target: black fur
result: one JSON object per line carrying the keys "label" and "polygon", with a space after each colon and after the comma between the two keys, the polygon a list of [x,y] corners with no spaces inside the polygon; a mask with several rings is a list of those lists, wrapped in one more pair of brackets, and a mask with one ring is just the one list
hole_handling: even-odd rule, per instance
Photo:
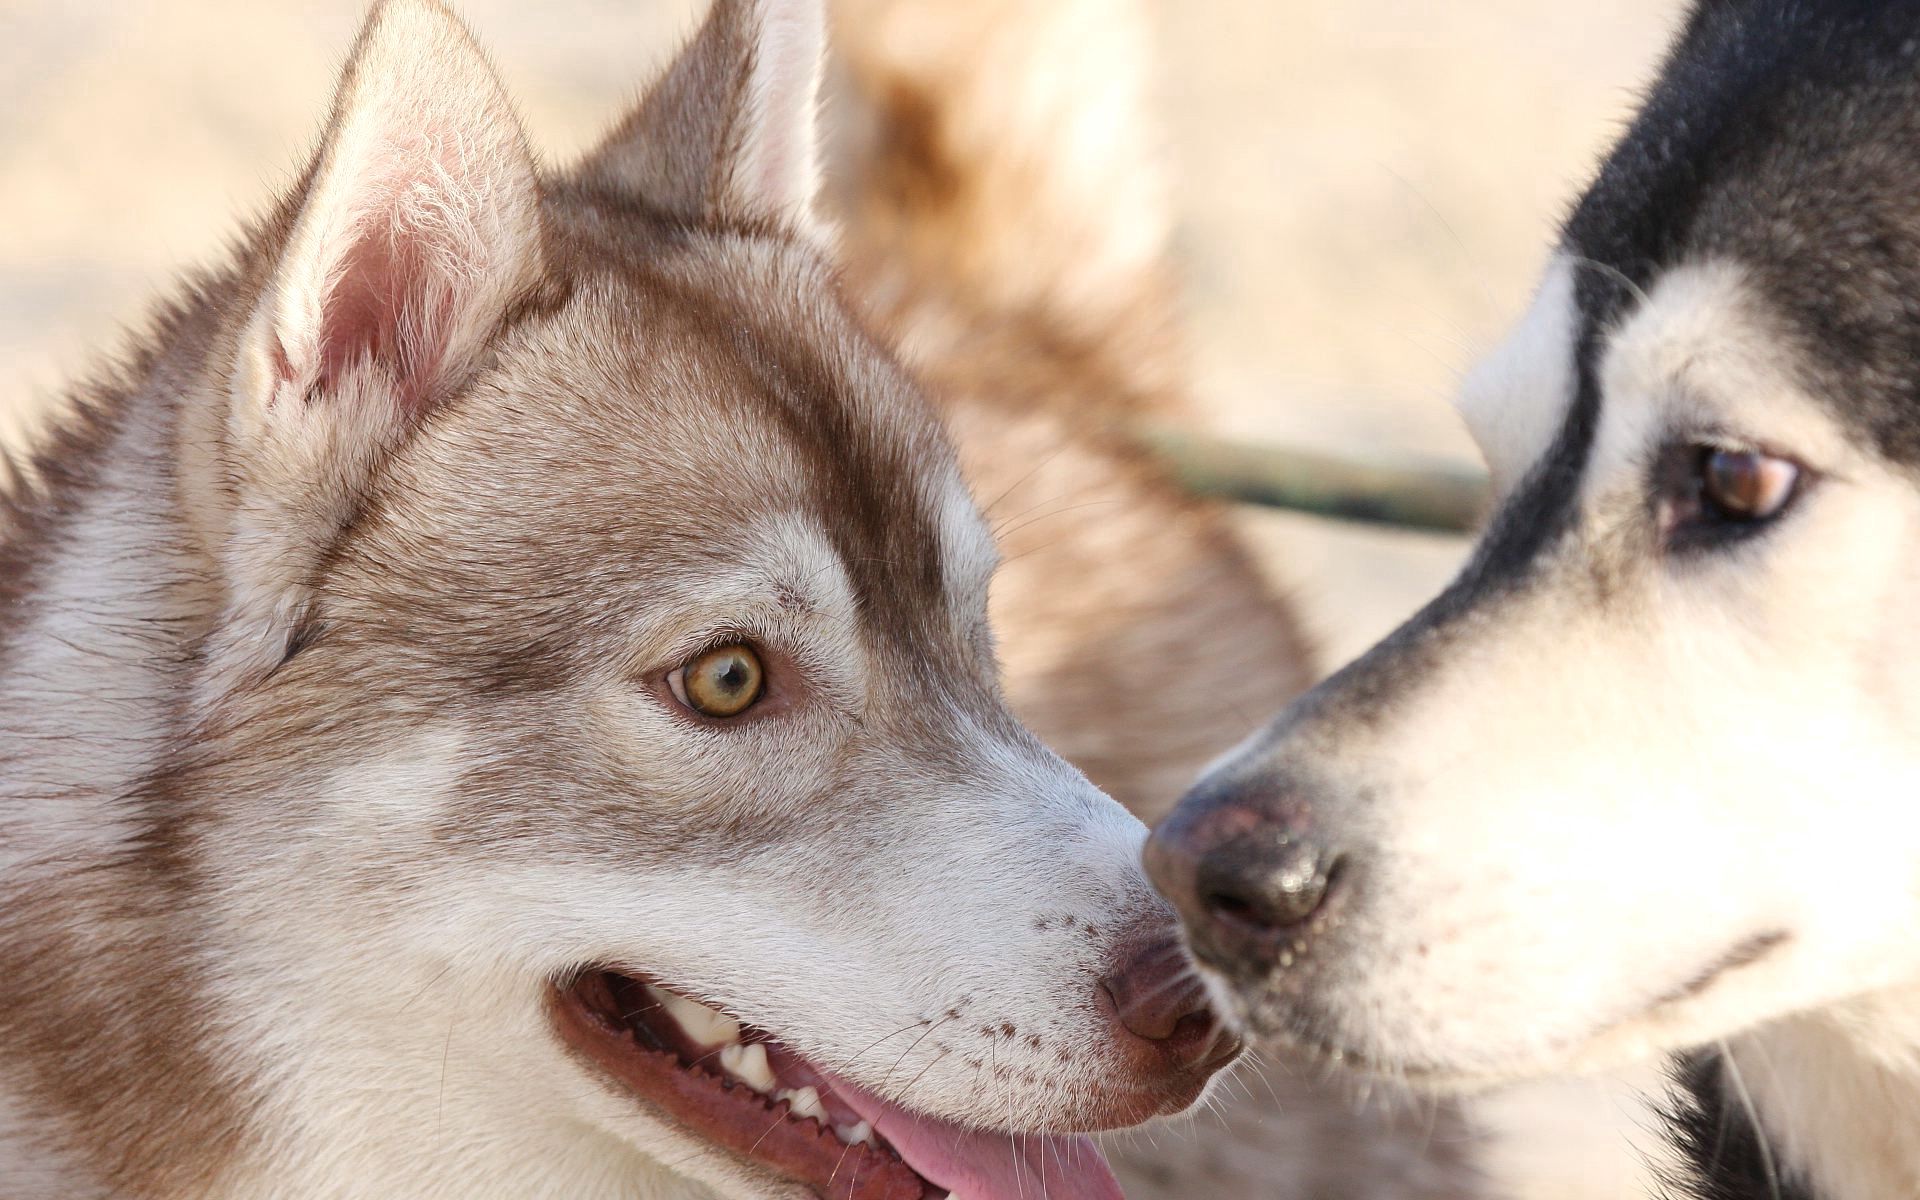
{"label": "black fur", "polygon": [[1640,113],[1565,226],[1567,247],[1644,286],[1662,269],[1690,259],[1725,258],[1744,266],[1779,325],[1778,333],[1811,365],[1816,377],[1805,381],[1890,461],[1920,468],[1920,0],[1707,0],[1695,9]]}
{"label": "black fur", "polygon": [[1461,576],[1404,627],[1290,711],[1287,726],[1334,703],[1358,717],[1423,669],[1457,623],[1524,587],[1576,521],[1575,503],[1602,405],[1594,369],[1606,335],[1663,270],[1698,257],[1728,258],[1745,266],[1787,327],[1781,331],[1825,377],[1808,382],[1890,459],[1920,468],[1920,56],[1920,0],[1705,0],[1694,9],[1638,114],[1564,224],[1562,246],[1585,265],[1578,279],[1577,393],[1553,445],[1497,515]]}
{"label": "black fur", "polygon": [[[1579,493],[1603,407],[1597,369],[1609,334],[1665,270],[1696,261],[1729,261],[1747,274],[1770,334],[1807,367],[1802,383],[1887,460],[1920,472],[1920,0],[1699,0],[1639,112],[1563,226],[1562,248],[1577,262],[1576,392],[1551,446],[1501,508],[1461,576],[1394,634],[1291,706],[1238,761],[1269,765],[1299,759],[1289,743],[1301,728],[1321,724],[1367,727],[1419,694],[1446,644],[1554,571],[1558,550],[1580,531]],[[1684,1096],[1670,1116],[1670,1135],[1692,1166],[1672,1187],[1699,1200],[1816,1200],[1768,1147],[1713,1057],[1680,1063]],[[1333,956],[1321,955],[1276,975],[1271,963],[1243,963],[1242,991],[1269,997],[1261,1019],[1307,1043],[1334,1042],[1343,1015],[1311,1008]],[[1310,795],[1321,783],[1271,772],[1216,780],[1216,788],[1183,801],[1182,817],[1263,794]],[[1588,570],[1602,604],[1607,580]],[[1578,587],[1581,576],[1570,570],[1557,582]]]}
{"label": "black fur", "polygon": [[1663,1114],[1669,1136],[1686,1163],[1683,1175],[1669,1180],[1670,1196],[1688,1197],[1692,1200],[1819,1200],[1803,1182],[1783,1173],[1785,1165],[1763,1145],[1762,1136],[1736,1094],[1730,1094],[1731,1086],[1719,1054],[1704,1052],[1675,1059],[1673,1075],[1676,1091],[1671,1105]]}

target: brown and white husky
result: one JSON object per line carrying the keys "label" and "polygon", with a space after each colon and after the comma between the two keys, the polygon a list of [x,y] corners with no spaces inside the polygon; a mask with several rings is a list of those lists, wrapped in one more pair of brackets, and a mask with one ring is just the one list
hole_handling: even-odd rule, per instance
{"label": "brown and white husky", "polygon": [[541,170],[492,72],[459,23],[428,0],[389,0],[361,34],[312,167],[223,267],[196,280],[30,465],[0,555],[0,1187],[6,1196],[551,1196],[1113,1197],[1118,1190],[1084,1132],[1186,1108],[1237,1050],[1205,1006],[1136,863],[1142,826],[1020,726],[1003,703],[986,600],[998,554],[940,425],[901,365],[848,313],[811,212],[822,16],[807,0],[724,0],[632,115],[576,170]]}

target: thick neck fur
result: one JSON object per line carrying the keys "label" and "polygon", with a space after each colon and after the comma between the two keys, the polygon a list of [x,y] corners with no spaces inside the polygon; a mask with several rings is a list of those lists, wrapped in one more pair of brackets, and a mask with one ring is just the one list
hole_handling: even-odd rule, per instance
{"label": "thick neck fur", "polygon": [[30,467],[31,483],[8,505],[7,540],[0,543],[0,561],[8,578],[0,594],[0,703],[9,717],[0,734],[0,830],[0,863],[12,878],[55,849],[104,849],[122,844],[134,830],[119,820],[102,821],[154,766],[174,731],[168,705],[191,669],[187,658],[218,604],[209,568],[172,503],[157,502],[175,494],[176,412],[204,357],[215,326],[210,303],[197,295],[158,321],[150,349],[136,354],[126,375],[80,396],[73,414]]}
{"label": "thick neck fur", "polygon": [[176,948],[191,944],[190,893],[165,832],[174,815],[150,802],[150,789],[184,730],[183,704],[194,652],[216,606],[208,570],[174,504],[175,413],[214,333],[212,305],[197,295],[158,322],[152,343],[122,378],[82,396],[77,411],[33,466],[36,487],[13,503],[11,539],[0,553],[10,576],[0,640],[0,882],[0,1179],[49,1170],[48,1148],[87,1166],[104,1191],[128,1186],[139,1140],[159,1134],[194,1138],[210,1148],[232,1146],[236,1129],[206,1087],[212,1080],[186,1018],[199,1006]]}

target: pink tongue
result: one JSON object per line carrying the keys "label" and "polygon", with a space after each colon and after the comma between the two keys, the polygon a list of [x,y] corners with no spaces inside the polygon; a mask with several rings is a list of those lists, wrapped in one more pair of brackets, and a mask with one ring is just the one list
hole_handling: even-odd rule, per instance
{"label": "pink tongue", "polygon": [[979,1131],[902,1109],[838,1078],[832,1082],[833,1094],[866,1119],[915,1171],[934,1184],[948,1189],[954,1200],[1124,1200],[1124,1196],[1099,1148],[1088,1137]]}

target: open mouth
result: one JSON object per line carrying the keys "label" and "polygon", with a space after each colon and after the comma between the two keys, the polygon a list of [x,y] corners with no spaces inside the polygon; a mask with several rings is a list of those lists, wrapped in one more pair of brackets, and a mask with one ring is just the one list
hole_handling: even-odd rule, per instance
{"label": "open mouth", "polygon": [[636,975],[589,969],[553,991],[553,1019],[564,1041],[631,1092],[652,1102],[683,1128],[719,1148],[808,1187],[825,1200],[1010,1200],[1043,1195],[1059,1200],[1121,1200],[1122,1195],[1100,1152],[1088,1138],[975,1129],[907,1110],[814,1066],[767,1033]]}

